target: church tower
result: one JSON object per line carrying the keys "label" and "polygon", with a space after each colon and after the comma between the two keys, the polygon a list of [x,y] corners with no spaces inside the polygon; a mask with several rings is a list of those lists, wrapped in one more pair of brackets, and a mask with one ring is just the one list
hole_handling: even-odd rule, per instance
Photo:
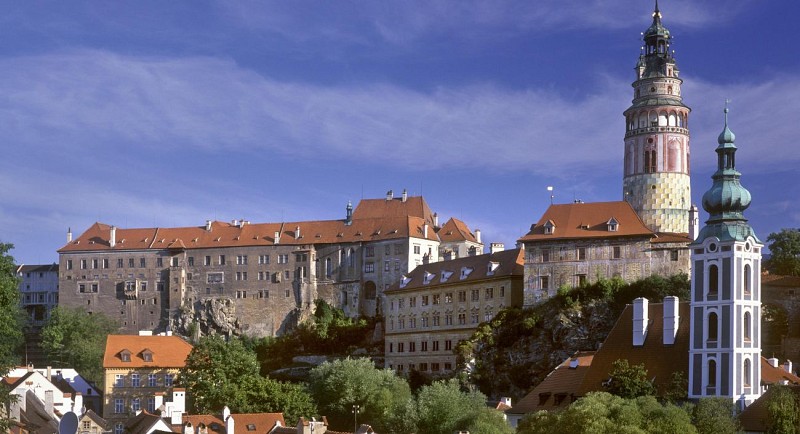
{"label": "church tower", "polygon": [[702,205],[709,214],[709,219],[694,242],[690,244],[693,275],[691,285],[691,308],[689,364],[689,398],[700,398],[712,396],[726,397],[735,401],[742,408],[760,397],[760,339],[760,283],[761,243],[743,215],[751,200],[751,195],[740,183],[740,174],[735,167],[735,136],[728,127],[726,107],[724,129],[718,139],[718,170],[712,175],[713,185],[703,196]]}
{"label": "church tower", "polygon": [[689,233],[689,215],[691,204],[689,166],[689,142],[688,119],[690,109],[682,101],[679,71],[670,47],[672,38],[670,32],[662,25],[660,12],[656,1],[652,24],[643,34],[644,45],[636,67],[636,80],[632,84],[635,93],[632,104],[624,113],[626,125],[624,160],[623,200],[627,200],[646,225],[655,232]]}

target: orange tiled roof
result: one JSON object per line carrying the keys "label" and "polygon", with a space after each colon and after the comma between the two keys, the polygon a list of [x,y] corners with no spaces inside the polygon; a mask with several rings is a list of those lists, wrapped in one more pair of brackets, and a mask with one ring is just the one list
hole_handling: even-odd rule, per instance
{"label": "orange tiled roof", "polygon": [[438,232],[439,237],[442,242],[449,242],[466,241],[477,242],[475,235],[470,230],[468,226],[462,221],[451,217],[441,228]]}
{"label": "orange tiled roof", "polygon": [[[178,336],[149,336],[127,335],[109,335],[107,339],[103,363],[103,368],[124,368],[157,367],[180,368],[185,366],[185,361],[192,349],[191,345]],[[145,349],[152,351],[152,362],[146,362],[141,354]],[[121,353],[126,350],[130,353],[130,362],[122,362]]]}
{"label": "orange tiled roof", "polygon": [[360,219],[384,218],[395,217],[416,217],[427,221],[432,227],[433,223],[433,218],[432,213],[426,202],[422,196],[413,196],[404,201],[400,198],[394,198],[390,200],[383,199],[362,199],[354,210],[353,215],[353,220]]}
{"label": "orange tiled roof", "polygon": [[[624,201],[604,202],[560,204],[551,205],[542,217],[520,241],[534,241],[585,238],[607,238],[631,236],[654,236],[653,232],[647,228],[636,213],[628,203]],[[554,234],[545,234],[544,226],[550,220],[555,226]],[[618,222],[617,231],[608,231],[608,223],[612,218]]]}
{"label": "orange tiled roof", "polygon": [[768,274],[762,274],[761,279],[762,285],[766,285],[774,287],[783,287],[796,288],[800,287],[800,276],[788,276]]}
{"label": "orange tiled roof", "polygon": [[[524,254],[520,248],[493,253],[459,258],[447,261],[434,262],[417,266],[414,270],[407,274],[401,282],[393,284],[384,293],[402,292],[437,285],[459,283],[484,279],[512,276],[523,277],[524,261]],[[466,278],[461,279],[461,272],[462,268],[472,269]],[[489,263],[497,263],[497,268],[489,275]],[[425,275],[434,275],[432,280],[425,284]],[[442,282],[444,272],[451,272],[451,276]]]}
{"label": "orange tiled roof", "polygon": [[568,406],[577,394],[583,380],[592,362],[595,352],[591,351],[578,352],[557,367],[538,385],[507,412],[514,414],[525,414],[542,410],[553,410]]}
{"label": "orange tiled roof", "polygon": [[[234,434],[268,433],[279,421],[281,425],[284,425],[283,413],[249,413],[247,414],[230,414],[234,421]],[[195,428],[203,424],[210,429],[211,432],[226,433],[225,422],[217,416],[211,415],[183,415],[182,420],[183,427],[188,421]],[[173,425],[173,430],[177,427]],[[293,428],[293,432],[297,432]]]}
{"label": "orange tiled roof", "polygon": [[764,384],[771,384],[787,382],[790,384],[800,385],[800,377],[788,372],[780,366],[776,367],[772,366],[766,358],[762,356],[761,359],[761,382]]}
{"label": "orange tiled roof", "polygon": [[[138,228],[130,229],[116,228],[115,247],[110,246],[111,225],[96,222],[82,234],[58,250],[59,253],[82,251],[188,249],[243,246],[271,246],[276,244],[275,233],[279,234],[279,244],[297,245],[310,244],[331,244],[347,242],[363,242],[396,239],[409,237],[424,238],[424,223],[429,223],[428,240],[439,240],[433,228],[430,211],[422,198],[411,197],[405,204],[398,200],[363,200],[356,210],[366,207],[359,218],[354,217],[351,225],[347,225],[344,220],[310,221],[275,223],[237,224],[215,221],[210,223],[210,231],[204,226],[169,228]],[[384,210],[377,204],[399,202],[397,207],[386,206]],[[299,238],[296,232],[299,227]]]}

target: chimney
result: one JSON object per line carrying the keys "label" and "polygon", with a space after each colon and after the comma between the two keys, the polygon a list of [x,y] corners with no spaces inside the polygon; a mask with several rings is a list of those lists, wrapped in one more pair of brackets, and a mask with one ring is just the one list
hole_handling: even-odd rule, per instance
{"label": "chimney", "polygon": [[432,217],[433,217],[433,226],[437,228],[440,227],[439,224],[439,218],[438,213],[434,213]]}
{"label": "chimney", "polygon": [[185,434],[193,434],[194,432],[193,426],[191,422],[187,421],[186,424],[184,424],[182,433]]}
{"label": "chimney", "polygon": [[53,391],[51,390],[46,390],[44,394],[45,396],[44,402],[46,414],[50,415],[54,415],[54,400]]}
{"label": "chimney", "polygon": [[71,242],[73,238],[73,235],[71,231],[71,228],[68,228],[67,237],[67,243]]}
{"label": "chimney", "polygon": [[208,232],[211,232],[212,228],[212,221],[210,220],[206,220],[205,230]]}
{"label": "chimney", "polygon": [[481,238],[481,233],[480,229],[476,229],[475,232],[475,238],[477,243],[482,243]]}
{"label": "chimney", "polygon": [[505,405],[509,407],[511,407],[511,398],[509,397],[502,397],[500,401]]}
{"label": "chimney", "polygon": [[674,344],[679,325],[679,301],[678,297],[672,296],[664,297],[663,304],[663,345],[672,345]]}
{"label": "chimney", "polygon": [[46,369],[46,377],[48,381],[52,381],[52,368],[51,366],[47,366]]}
{"label": "chimney", "polygon": [[84,404],[83,403],[83,397],[81,392],[76,392],[73,402],[73,412],[80,417],[84,412],[83,411]]}
{"label": "chimney", "polygon": [[774,357],[772,358],[767,359],[768,362],[772,367],[777,368],[779,367],[779,359]]}
{"label": "chimney", "polygon": [[490,246],[490,253],[492,254],[504,251],[505,249],[504,244],[502,243],[491,243]]}
{"label": "chimney", "polygon": [[295,239],[300,239],[301,235],[300,228],[299,226],[296,226],[295,231]]}
{"label": "chimney", "polygon": [[235,434],[235,427],[234,418],[230,415],[230,411],[226,405],[223,411],[223,420],[225,424],[226,430],[226,434]]}
{"label": "chimney", "polygon": [[352,220],[353,208],[352,204],[349,200],[346,209],[346,215],[345,224],[348,226],[352,224]]}
{"label": "chimney", "polygon": [[407,190],[405,189],[403,189],[402,196],[402,201],[404,204],[407,200],[408,196]]}
{"label": "chimney", "polygon": [[116,232],[117,228],[115,226],[111,226],[110,231],[110,236],[109,243],[111,248],[115,247],[116,243]]}
{"label": "chimney", "polygon": [[699,234],[699,220],[698,213],[699,215],[698,209],[696,205],[692,205],[689,212],[689,239],[695,240]]}
{"label": "chimney", "polygon": [[280,233],[279,231],[275,231],[274,234],[274,244],[279,244],[280,242]]}
{"label": "chimney", "polygon": [[648,299],[641,297],[635,299],[633,303],[633,346],[643,346],[647,334],[648,322]]}
{"label": "chimney", "polygon": [[156,392],[154,395],[154,407],[155,409],[159,409],[164,403],[164,393],[162,392]]}
{"label": "chimney", "polygon": [[186,411],[185,400],[186,392],[184,388],[174,388],[173,391],[173,399],[172,399],[174,411],[182,413]]}
{"label": "chimney", "polygon": [[426,221],[423,225],[423,236],[426,240],[428,237],[428,224]]}
{"label": "chimney", "polygon": [[784,363],[783,367],[786,372],[792,374],[794,374],[791,360],[787,359]]}
{"label": "chimney", "polygon": [[393,199],[393,192],[392,190],[388,190],[386,194],[386,200],[389,201]]}

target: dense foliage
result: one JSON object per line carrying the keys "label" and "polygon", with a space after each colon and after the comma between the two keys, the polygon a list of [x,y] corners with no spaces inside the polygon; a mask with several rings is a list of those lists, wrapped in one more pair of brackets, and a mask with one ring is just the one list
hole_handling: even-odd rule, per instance
{"label": "dense foliage", "polygon": [[788,386],[775,385],[770,388],[767,406],[769,416],[768,433],[773,434],[788,434],[800,432],[800,403],[794,392]]}
{"label": "dense foliage", "polygon": [[41,345],[50,365],[55,366],[75,368],[85,378],[97,385],[102,385],[103,379],[103,358],[107,336],[118,330],[118,323],[102,313],[96,313],[89,315],[82,309],[59,306],[53,310],[41,333],[42,339]]}
{"label": "dense foliage", "polygon": [[187,358],[186,365],[181,371],[179,378],[180,385],[192,391],[188,396],[190,411],[196,414],[216,413],[226,406],[234,413],[269,412],[284,412],[285,420],[295,422],[300,416],[309,417],[317,413],[311,398],[302,386],[281,382],[264,377],[259,374],[259,367],[254,353],[246,348],[240,340],[236,339],[227,342],[218,336],[202,337]]}
{"label": "dense foliage", "polygon": [[654,302],[660,302],[664,297],[674,295],[685,301],[689,298],[690,284],[687,274],[680,274],[667,278],[654,276],[628,284],[620,279],[602,279],[592,284],[574,288],[562,287],[555,296],[536,306],[528,309],[507,309],[502,311],[491,321],[481,324],[470,339],[459,344],[456,349],[459,363],[470,375],[470,381],[477,385],[483,393],[491,396],[506,395],[520,397],[537,384],[556,366],[577,351],[596,348],[602,343],[626,305],[638,297],[645,297]]}
{"label": "dense foliage", "polygon": [[[0,243],[0,376],[3,376],[19,362],[19,350],[24,340],[22,331],[24,317],[19,302],[18,280],[16,276],[16,267],[13,257],[8,253],[14,246],[10,244]],[[0,410],[0,431],[5,432],[8,428],[8,420]],[[4,383],[0,388],[0,396],[7,396]]]}
{"label": "dense foliage", "polygon": [[765,265],[774,274],[794,276],[800,276],[800,229],[783,229],[777,233],[771,233],[767,238],[767,240],[771,256]]}
{"label": "dense foliage", "polygon": [[627,359],[621,359],[615,361],[612,365],[612,369],[609,374],[610,380],[608,384],[607,391],[612,394],[625,398],[633,398],[655,394],[655,388],[652,382],[648,378],[647,371],[644,364],[634,365],[630,365]]}

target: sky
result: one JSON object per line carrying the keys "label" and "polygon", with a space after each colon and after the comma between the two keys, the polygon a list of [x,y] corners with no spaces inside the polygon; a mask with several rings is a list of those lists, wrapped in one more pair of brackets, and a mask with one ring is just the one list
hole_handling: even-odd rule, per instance
{"label": "sky", "polygon": [[[70,227],[76,237],[97,221],[124,228],[200,226],[207,220],[266,222],[343,219],[347,202],[382,197],[390,190],[423,196],[442,221],[453,216],[482,231],[484,242],[504,242],[510,248],[542,215],[551,201],[547,186],[554,186],[555,202],[622,200],[623,112],[631,103],[634,68],[654,6],[651,0],[425,1],[64,1],[0,1],[0,144],[0,242],[15,244],[11,253],[19,264],[55,263]],[[730,99],[729,125],[736,135],[737,167],[754,200],[745,214],[761,239],[785,227],[800,227],[798,124],[800,120],[800,49],[794,45],[800,2],[793,0],[660,0],[663,23],[670,30],[683,84],[684,102],[693,109],[689,119],[693,202],[699,203],[715,168],[716,137],[722,130],[725,99]]]}

